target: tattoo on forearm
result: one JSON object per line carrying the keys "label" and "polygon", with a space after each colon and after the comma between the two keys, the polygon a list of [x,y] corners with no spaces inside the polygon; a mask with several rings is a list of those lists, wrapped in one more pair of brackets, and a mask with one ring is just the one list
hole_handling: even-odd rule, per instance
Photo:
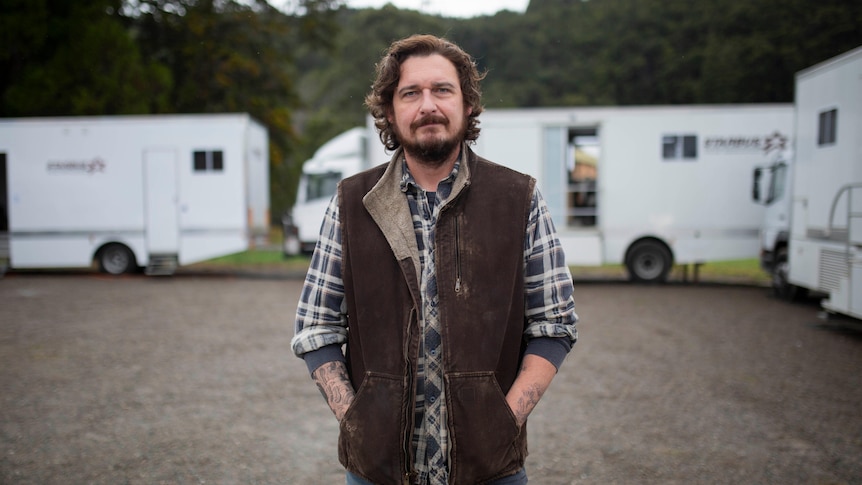
{"label": "tattoo on forearm", "polygon": [[349,406],[352,402],[355,394],[349,379],[345,365],[341,362],[331,362],[321,366],[315,370],[312,376],[318,388],[324,397],[339,422],[341,421]]}
{"label": "tattoo on forearm", "polygon": [[542,395],[542,390],[537,385],[531,385],[524,389],[522,393],[517,400],[517,404],[513,410],[515,416],[519,425],[523,425],[526,421],[529,415],[538,403]]}

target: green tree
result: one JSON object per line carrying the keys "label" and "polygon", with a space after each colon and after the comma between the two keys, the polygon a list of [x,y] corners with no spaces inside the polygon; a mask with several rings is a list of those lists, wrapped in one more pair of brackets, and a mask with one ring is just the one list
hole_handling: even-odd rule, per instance
{"label": "green tree", "polygon": [[61,0],[5,0],[0,8],[0,30],[4,47],[0,52],[0,97],[0,116],[133,114],[165,109],[171,82],[170,74],[161,64],[144,62],[136,45],[115,13],[119,7],[119,0],[84,0],[73,2]]}
{"label": "green tree", "polygon": [[365,123],[364,101],[375,75],[375,64],[392,41],[416,33],[430,33],[442,36],[458,22],[388,5],[380,9],[368,9],[354,10],[343,7],[338,10],[337,20],[342,27],[337,38],[333,38],[333,50],[326,52],[306,52],[298,60],[298,69],[302,75],[300,87],[301,96],[304,102],[301,121],[305,141],[303,155],[308,159],[317,147],[340,132]]}
{"label": "green tree", "polygon": [[781,3],[765,0],[531,0],[526,13],[503,12],[473,19],[454,19],[386,6],[381,9],[349,9],[342,0],[294,0],[297,11],[285,14],[263,0],[0,0],[0,116],[12,116],[243,111],[263,122],[269,129],[273,212],[277,214],[292,204],[302,163],[321,144],[344,129],[365,123],[364,99],[374,75],[374,64],[392,40],[416,33],[443,35],[462,45],[488,74],[483,86],[485,105],[490,108],[544,106],[770,102],[790,102],[793,98],[794,73],[862,44],[862,3],[839,0],[787,0]]}
{"label": "green tree", "polygon": [[706,102],[789,102],[793,100],[794,76],[796,72],[856,47],[862,44],[862,3],[837,0],[789,0],[780,4],[762,0],[754,2],[734,2],[730,0],[713,0],[708,3],[708,22],[704,23],[704,31],[708,34],[702,40],[702,64],[697,86],[697,98]]}
{"label": "green tree", "polygon": [[170,96],[171,109],[176,112],[191,113],[247,112],[267,126],[270,135],[271,203],[273,213],[278,214],[293,203],[302,161],[293,156],[301,139],[295,129],[293,114],[302,104],[295,85],[294,53],[301,45],[310,44],[309,49],[326,48],[336,30],[331,11],[336,2],[316,0],[303,1],[304,16],[289,16],[275,9],[267,1],[241,2],[229,0],[139,0],[129,11],[128,17],[146,59],[168,66],[175,79],[175,87]]}

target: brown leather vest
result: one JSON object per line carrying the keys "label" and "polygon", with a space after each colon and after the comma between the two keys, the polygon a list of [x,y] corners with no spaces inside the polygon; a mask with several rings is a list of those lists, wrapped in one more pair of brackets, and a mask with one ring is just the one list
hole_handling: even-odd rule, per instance
{"label": "brown leather vest", "polygon": [[[525,429],[519,428],[504,399],[519,370],[524,344],[524,240],[535,179],[481,159],[465,146],[463,159],[450,201],[441,210],[437,225],[435,253],[443,343],[445,393],[448,408],[450,484],[477,484],[514,473],[522,467],[527,454]],[[340,424],[339,459],[347,469],[379,485],[412,483],[412,446],[416,362],[421,334],[417,313],[420,309],[418,250],[406,196],[400,191],[401,155],[399,151],[390,163],[343,180],[339,189],[343,254],[343,269],[349,327],[347,351],[348,369],[357,396]]]}

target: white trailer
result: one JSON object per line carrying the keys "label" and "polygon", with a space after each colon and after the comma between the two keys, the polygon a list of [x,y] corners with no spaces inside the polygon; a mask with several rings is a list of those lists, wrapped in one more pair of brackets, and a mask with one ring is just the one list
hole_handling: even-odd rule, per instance
{"label": "white trailer", "polygon": [[[765,208],[750,199],[751,174],[756,166],[765,164],[790,145],[794,110],[791,104],[748,105],[620,107],[487,110],[480,116],[482,130],[474,150],[481,156],[536,177],[554,219],[569,265],[625,264],[632,281],[663,282],[674,264],[695,266],[695,279],[698,265],[712,261],[758,258],[759,251],[759,230]],[[374,163],[383,162],[387,156],[378,144],[372,155]]]}
{"label": "white trailer", "polygon": [[796,140],[790,229],[788,282],[792,285],[828,295],[821,304],[826,311],[862,318],[862,47],[853,50],[797,73],[795,93],[796,116],[795,129]]}
{"label": "white trailer", "polygon": [[315,246],[324,214],[340,180],[370,167],[368,138],[371,131],[362,127],[355,127],[328,141],[317,150],[311,159],[304,162],[295,203],[289,215],[283,218],[284,234],[284,255],[290,255],[312,252]]}
{"label": "white trailer", "polygon": [[269,172],[268,135],[266,129],[247,114],[219,114],[211,115],[167,115],[0,119],[0,202],[0,234],[6,242],[0,249],[11,268],[88,268],[95,261],[103,272],[118,274],[144,267],[148,274],[172,274],[176,267],[246,250],[266,236],[269,226]]}

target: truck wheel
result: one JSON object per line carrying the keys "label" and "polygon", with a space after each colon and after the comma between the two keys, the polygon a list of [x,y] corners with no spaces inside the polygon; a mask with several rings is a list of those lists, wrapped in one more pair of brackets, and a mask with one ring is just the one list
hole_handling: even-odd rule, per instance
{"label": "truck wheel", "polygon": [[285,233],[283,243],[283,256],[286,257],[298,256],[301,252],[301,244],[297,235],[290,233]]}
{"label": "truck wheel", "polygon": [[98,265],[101,272],[116,275],[124,274],[131,271],[136,265],[134,257],[131,251],[125,246],[121,244],[109,244],[100,250],[97,256]]}
{"label": "truck wheel", "polygon": [[631,280],[637,282],[656,283],[665,282],[672,265],[672,255],[665,245],[657,241],[646,240],[636,243],[629,252],[626,260],[626,264],[629,274]]}
{"label": "truck wheel", "polygon": [[771,283],[774,295],[779,298],[790,301],[795,301],[805,297],[807,293],[807,289],[791,284],[788,279],[789,267],[787,248],[780,248],[776,253],[775,263],[773,267]]}

